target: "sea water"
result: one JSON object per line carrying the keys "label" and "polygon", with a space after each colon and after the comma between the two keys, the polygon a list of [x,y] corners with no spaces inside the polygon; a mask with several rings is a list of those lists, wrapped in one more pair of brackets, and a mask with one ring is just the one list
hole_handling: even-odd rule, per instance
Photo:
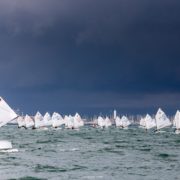
{"label": "sea water", "polygon": [[142,129],[136,127],[132,127],[126,130],[120,129],[114,127],[106,129],[96,129],[88,126],[78,130],[59,129],[37,130],[31,130],[19,129],[15,126],[7,126],[0,128],[1,140],[7,140],[12,141],[13,148],[17,148],[19,152],[10,153],[6,152],[0,152],[0,179],[63,179],[102,180],[120,179],[137,180],[160,180],[179,179],[180,175],[180,135],[176,135],[171,131],[156,134],[153,132],[146,132]]}

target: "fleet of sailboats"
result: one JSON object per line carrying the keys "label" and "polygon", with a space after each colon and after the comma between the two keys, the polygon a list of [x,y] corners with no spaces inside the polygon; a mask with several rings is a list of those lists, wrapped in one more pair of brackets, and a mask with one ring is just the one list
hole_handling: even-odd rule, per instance
{"label": "fleet of sailboats", "polygon": [[121,119],[118,115],[115,120],[116,127],[126,128],[126,130],[131,123],[129,119],[125,116],[124,117],[123,115]]}
{"label": "fleet of sailboats", "polygon": [[[11,121],[16,120],[19,128],[34,129],[39,129],[46,128],[50,127],[55,128],[63,127],[67,129],[78,129],[84,126],[86,121],[77,113],[73,116],[71,115],[67,115],[63,116],[56,112],[53,113],[52,116],[47,112],[43,115],[38,111],[34,116],[30,116],[27,114],[24,116],[18,116],[5,101],[1,96],[0,98],[0,127],[5,125]],[[164,111],[160,108],[159,108],[155,116],[156,117],[153,117],[148,114],[144,117],[141,118],[139,122],[140,127],[144,128],[146,131],[150,129],[156,129],[154,130],[159,131],[162,129],[167,128],[173,125],[175,129],[175,134],[180,134],[180,111],[178,110],[175,115],[173,121],[168,118]],[[110,127],[113,125],[125,129],[132,125],[131,119],[130,121],[127,116],[121,116],[123,117],[117,116],[117,114],[115,110],[114,113],[114,117],[110,118],[107,115],[104,119],[104,117],[100,116],[99,117],[94,119],[92,123],[93,127],[106,128]],[[1,140],[0,143],[0,150],[5,149],[12,149],[12,145],[11,142],[5,140]]]}
{"label": "fleet of sailboats", "polygon": [[[85,122],[77,112],[74,116],[70,115],[61,116],[59,113],[55,112],[51,116],[47,111],[44,116],[38,111],[34,116],[32,116],[26,115],[25,117],[21,116],[17,117],[18,116],[16,114],[18,126],[19,128],[23,127],[29,129],[40,129],[50,127],[56,128],[61,127],[63,127],[67,129],[78,129],[84,126]],[[173,121],[172,123],[170,120],[163,111],[159,108],[154,118],[153,118],[148,114],[144,117],[141,118],[139,122],[140,127],[141,127],[147,130],[152,129],[154,129],[158,131],[161,129],[167,128],[173,124],[176,130],[176,133],[180,134],[180,111],[177,111]],[[127,116],[116,116],[115,119],[113,118],[99,116],[98,118],[94,119],[93,124],[94,127],[107,128],[112,126],[113,125],[120,128],[126,129],[130,126],[132,125],[131,119],[130,121]],[[7,119],[6,122],[10,122]],[[15,118],[13,117],[12,117],[13,120]]]}

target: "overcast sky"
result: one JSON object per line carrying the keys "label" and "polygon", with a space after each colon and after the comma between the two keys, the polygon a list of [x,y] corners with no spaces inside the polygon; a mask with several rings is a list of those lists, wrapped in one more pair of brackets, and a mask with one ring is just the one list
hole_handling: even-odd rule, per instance
{"label": "overcast sky", "polygon": [[84,115],[102,112],[105,114],[111,112],[115,108],[121,113],[131,114],[148,113],[155,113],[159,106],[169,113],[175,113],[176,109],[180,108],[180,0],[174,0],[66,0],[0,0],[0,93],[10,104],[15,109],[19,108],[22,112],[33,114],[38,110],[43,113],[57,111],[63,114],[79,112]]}

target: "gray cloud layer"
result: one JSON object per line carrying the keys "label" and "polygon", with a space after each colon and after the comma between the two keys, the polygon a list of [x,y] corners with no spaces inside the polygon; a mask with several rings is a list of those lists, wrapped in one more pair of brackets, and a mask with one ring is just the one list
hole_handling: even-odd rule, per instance
{"label": "gray cloud layer", "polygon": [[[0,89],[3,95],[8,95],[7,91],[12,90],[15,94],[19,92],[30,97],[35,96],[34,92],[44,91],[53,97],[52,102],[56,99],[63,99],[61,94],[64,94],[63,104],[68,104],[70,96],[63,91],[69,91],[75,96],[77,95],[82,106],[96,106],[96,104],[107,107],[109,103],[103,101],[103,94],[107,93],[111,100],[110,106],[119,106],[130,107],[125,104],[133,104],[137,107],[150,106],[154,106],[150,96],[157,97],[157,104],[163,103],[168,93],[169,106],[176,107],[170,103],[175,97],[179,97],[180,69],[179,54],[180,40],[180,14],[179,12],[180,2],[176,0],[169,1],[167,0],[152,1],[144,0],[133,1],[129,0],[64,0],[1,0],[0,3],[0,80],[1,84]],[[147,102],[134,103],[130,101],[137,98],[132,94],[139,94],[145,97]],[[123,104],[118,104],[115,99],[122,99],[123,96],[127,98],[126,103],[123,99]],[[38,93],[42,103],[44,95]],[[88,96],[93,98],[94,102],[89,102]],[[52,95],[55,89],[56,96]],[[176,101],[177,108],[180,105]],[[86,105],[83,102],[87,100]],[[22,96],[19,94],[18,99]],[[163,96],[159,96],[162,92]],[[30,102],[29,106],[33,106]],[[102,97],[99,99],[95,97]]]}

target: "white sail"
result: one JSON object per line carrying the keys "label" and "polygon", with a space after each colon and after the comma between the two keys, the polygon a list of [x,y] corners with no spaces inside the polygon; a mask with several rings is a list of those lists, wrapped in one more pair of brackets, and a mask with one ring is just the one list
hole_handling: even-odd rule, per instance
{"label": "white sail", "polygon": [[109,118],[107,116],[105,119],[105,126],[106,128],[111,126],[112,124]]}
{"label": "white sail", "polygon": [[26,115],[25,118],[25,127],[28,128],[33,128],[34,126],[34,122],[32,118],[28,115]]}
{"label": "white sail", "polygon": [[70,114],[66,119],[66,126],[69,130],[70,129],[74,128],[74,119]]}
{"label": "white sail", "polygon": [[81,117],[77,112],[74,117],[74,128],[79,128],[83,126],[84,126],[84,122],[81,118]]}
{"label": "white sail", "polygon": [[122,127],[122,122],[119,116],[117,116],[115,120],[116,127]]}
{"label": "white sail", "polygon": [[44,124],[44,126],[51,126],[52,124],[52,120],[51,115],[47,112],[46,112],[43,118]]}
{"label": "white sail", "polygon": [[176,129],[180,130],[180,113],[179,109],[176,113],[176,114],[174,118],[174,122]]}
{"label": "white sail", "polygon": [[64,120],[60,114],[56,112],[54,112],[52,116],[52,127],[56,128],[61,126],[66,123],[64,121]]}
{"label": "white sail", "polygon": [[156,121],[157,130],[170,126],[171,124],[170,120],[169,120],[164,112],[159,108],[155,117]]}
{"label": "white sail", "polygon": [[4,126],[6,124],[12,120],[18,117],[18,116],[11,108],[3,99],[4,98],[0,97],[0,127]]}
{"label": "white sail", "polygon": [[105,127],[105,120],[100,116],[99,115],[97,122],[99,127]]}
{"label": "white sail", "polygon": [[69,119],[67,115],[65,115],[64,118],[65,127],[67,128],[68,126],[68,119]]}
{"label": "white sail", "polygon": [[126,116],[122,116],[121,120],[122,122],[122,127],[125,128],[129,126],[131,124],[129,120]]}
{"label": "white sail", "polygon": [[26,123],[25,124],[25,120],[23,116],[19,116],[17,119],[18,126],[19,128],[24,127],[25,127]]}
{"label": "white sail", "polygon": [[139,125],[140,123],[140,127],[145,128],[146,127],[145,118],[141,118],[140,121]]}
{"label": "white sail", "polygon": [[150,129],[156,127],[156,123],[155,119],[154,119],[148,114],[147,114],[144,120],[145,120],[145,123],[146,129]]}
{"label": "white sail", "polygon": [[44,123],[42,114],[39,112],[38,111],[34,117],[35,127],[36,128],[44,127]]}

